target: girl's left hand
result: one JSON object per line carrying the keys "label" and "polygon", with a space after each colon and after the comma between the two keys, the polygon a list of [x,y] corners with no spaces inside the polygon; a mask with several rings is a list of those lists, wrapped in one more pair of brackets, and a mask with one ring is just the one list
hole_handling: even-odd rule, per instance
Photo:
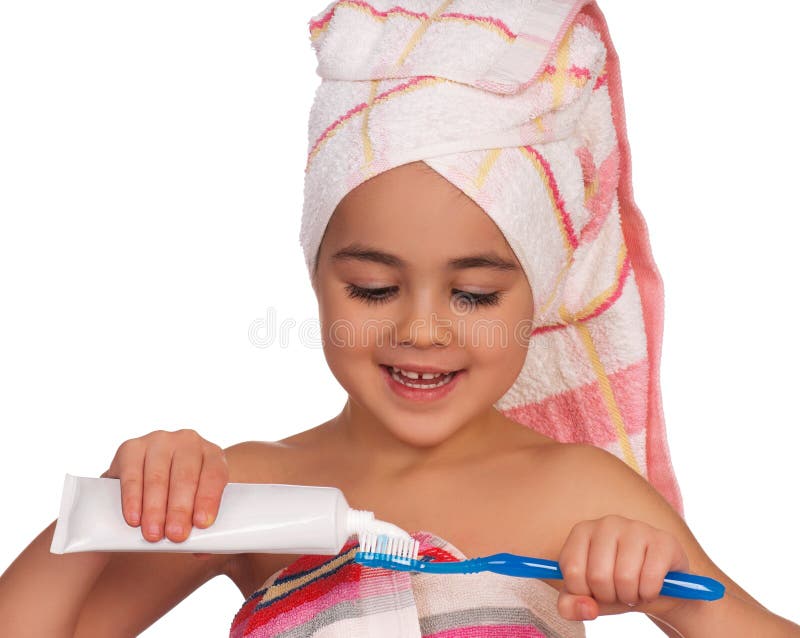
{"label": "girl's left hand", "polygon": [[617,515],[609,515],[596,520],[581,521],[573,527],[564,544],[558,559],[564,582],[557,602],[559,614],[567,620],[594,620],[597,616],[637,611],[652,613],[657,616],[670,611],[685,603],[685,599],[663,596],[659,596],[667,571],[689,572],[689,558],[672,533],[655,528],[641,521],[628,519]]}

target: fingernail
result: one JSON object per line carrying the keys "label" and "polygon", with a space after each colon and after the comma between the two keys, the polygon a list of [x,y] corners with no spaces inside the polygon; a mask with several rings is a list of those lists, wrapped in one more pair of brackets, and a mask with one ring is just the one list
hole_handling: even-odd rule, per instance
{"label": "fingernail", "polygon": [[578,604],[579,612],[582,620],[591,620],[593,615],[590,607],[588,603],[582,602]]}
{"label": "fingernail", "polygon": [[139,521],[139,517],[138,512],[133,511],[129,511],[128,514],[128,518],[130,522],[134,525],[138,525]]}
{"label": "fingernail", "polygon": [[215,516],[211,514],[208,514],[206,520],[206,525],[207,527],[212,525],[213,524],[215,520]]}
{"label": "fingernail", "polygon": [[172,523],[168,526],[167,531],[171,536],[175,536],[180,537],[183,533],[183,528],[181,524],[177,523]]}
{"label": "fingernail", "polygon": [[153,523],[155,524],[150,524],[147,528],[147,533],[151,536],[160,536],[160,529],[158,525],[158,524]]}

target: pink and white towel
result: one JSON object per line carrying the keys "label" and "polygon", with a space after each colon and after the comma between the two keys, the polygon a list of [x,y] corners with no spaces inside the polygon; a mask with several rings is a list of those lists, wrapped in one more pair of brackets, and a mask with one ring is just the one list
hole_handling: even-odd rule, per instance
{"label": "pink and white towel", "polygon": [[[363,566],[353,560],[359,547],[353,538],[335,556],[305,555],[269,577],[242,605],[231,623],[229,638],[426,638],[586,638],[584,622],[564,620],[557,611],[558,592],[542,580],[512,577],[486,572],[467,574],[439,574],[402,572]],[[467,556],[446,540],[423,530],[411,533],[420,543],[419,556],[438,561],[464,560]]]}
{"label": "pink and white towel", "polygon": [[663,285],[651,252],[645,221],[633,198],[619,63],[604,17],[596,3],[582,0],[338,0],[310,20],[311,41],[317,53],[320,82],[310,114],[308,156],[300,239],[310,276],[326,225],[340,200],[363,181],[402,164],[422,160],[479,204],[503,233],[525,271],[532,289],[536,313],[526,363],[514,384],[496,405],[505,415],[558,441],[590,443],[612,452],[645,477],[682,516],[682,500],[670,460],[660,396],[659,373],[663,320]]}

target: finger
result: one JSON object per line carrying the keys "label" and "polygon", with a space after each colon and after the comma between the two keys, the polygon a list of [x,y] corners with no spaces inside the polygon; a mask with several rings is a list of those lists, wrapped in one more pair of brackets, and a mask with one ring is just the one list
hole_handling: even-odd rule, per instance
{"label": "finger", "polygon": [[586,580],[586,569],[592,525],[583,522],[575,525],[570,532],[562,548],[558,561],[563,577],[565,588],[570,594],[591,595],[591,591]]}
{"label": "finger", "polygon": [[594,523],[586,521],[575,525],[570,532],[563,546],[558,559],[559,566],[563,576],[564,586],[560,591],[557,606],[560,615],[567,620],[586,620],[578,604],[582,602],[588,605],[587,613],[593,611],[596,616],[597,603],[591,599],[591,591],[586,580],[586,568],[588,556],[590,539]]}
{"label": "finger", "polygon": [[180,448],[174,452],[170,472],[169,489],[166,513],[166,537],[175,542],[181,542],[187,538],[192,526],[192,516],[197,488],[202,464],[202,457],[195,447]]}
{"label": "finger", "polygon": [[567,620],[579,621],[586,620],[592,620],[598,617],[600,613],[600,608],[597,602],[589,596],[583,595],[573,595],[568,593],[565,588],[560,591],[557,602],[557,608],[560,616]]}
{"label": "finger", "polygon": [[[652,608],[646,608],[641,603],[631,606],[624,603],[600,604],[591,597],[581,596],[575,596],[568,594],[563,594],[563,600],[560,594],[557,604],[560,614],[567,620],[594,620],[600,616],[615,615],[633,612],[645,612],[656,611]],[[561,613],[562,604],[565,609],[569,609],[568,613]]]}
{"label": "finger", "polygon": [[650,538],[647,534],[637,533],[629,533],[619,539],[613,577],[617,600],[630,607],[634,606],[640,602],[640,584],[645,556]]}
{"label": "finger", "polygon": [[166,514],[167,498],[169,487],[169,480],[172,457],[172,447],[151,440],[145,454],[143,484],[142,511],[142,533],[147,540],[156,541],[161,540]]}
{"label": "finger", "polygon": [[133,439],[123,443],[120,447],[111,466],[107,472],[108,476],[118,476],[120,483],[121,505],[124,518],[129,525],[134,527],[139,525],[142,517],[143,476],[145,449],[144,441],[137,439]]}
{"label": "finger", "polygon": [[229,476],[227,463],[223,451],[217,446],[205,450],[194,506],[195,515],[194,519],[195,525],[202,528],[209,527],[217,517],[222,495]]}
{"label": "finger", "polygon": [[586,570],[586,581],[590,589],[592,597],[600,603],[610,604],[618,601],[614,581],[614,572],[618,546],[618,532],[616,528],[601,524],[596,529],[590,540]]}
{"label": "finger", "polygon": [[652,543],[648,548],[643,562],[640,585],[640,598],[646,602],[653,602],[658,599],[666,573],[672,569],[676,569],[680,571],[688,571],[688,560],[680,547],[672,537],[667,535],[662,543]]}

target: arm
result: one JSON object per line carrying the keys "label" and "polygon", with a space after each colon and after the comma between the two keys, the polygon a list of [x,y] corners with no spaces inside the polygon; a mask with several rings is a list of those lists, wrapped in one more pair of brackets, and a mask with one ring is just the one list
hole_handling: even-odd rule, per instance
{"label": "arm", "polygon": [[210,561],[199,560],[190,554],[171,554],[128,552],[79,552],[60,555],[50,553],[55,520],[23,551],[0,577],[0,626],[3,634],[20,638],[39,636],[62,638],[103,636],[108,638],[135,636],[170,610],[193,591],[215,576],[225,571],[228,555],[215,555]]}
{"label": "arm", "polygon": [[115,554],[95,582],[91,590],[81,603],[80,612],[73,634],[74,638],[91,638],[99,636],[106,638],[127,638],[138,635],[158,620],[206,582],[219,575],[227,572],[227,564],[234,555],[214,555],[210,560],[201,560],[188,553],[153,553],[127,552]]}
{"label": "arm", "polygon": [[[62,637],[72,636],[82,603],[111,557],[111,553],[89,552],[56,555],[49,552],[55,525],[55,520],[43,530],[11,564],[0,577],[0,625],[7,634],[22,638],[35,635]],[[48,584],[43,592],[42,583]],[[50,596],[48,592],[58,592]]]}
{"label": "arm", "polygon": [[[201,560],[188,553],[106,552],[81,552],[58,555],[49,552],[55,525],[54,521],[26,548],[0,577],[0,626],[5,634],[20,638],[43,636],[65,638],[102,636],[110,638],[136,636],[202,585],[219,574],[227,574],[236,554],[215,554],[208,560]],[[242,458],[246,457],[247,444],[240,444],[224,450],[230,473],[230,481],[239,482],[242,471]],[[217,508],[222,489],[215,502]]]}
{"label": "arm", "polygon": [[651,603],[644,603],[628,610],[622,603],[618,610],[604,611],[610,613],[637,611],[644,613],[669,636],[688,638],[722,636],[733,638],[757,635],[763,638],[800,636],[800,627],[770,612],[716,566],[701,547],[682,518],[645,479],[614,455],[590,445],[572,445],[560,451],[559,472],[566,491],[565,498],[576,504],[577,519],[566,523],[573,525],[579,521],[592,521],[615,515],[644,523],[672,535],[688,558],[689,568],[677,570],[709,576],[722,582],[727,587],[723,598],[716,601],[698,601],[659,597]]}

